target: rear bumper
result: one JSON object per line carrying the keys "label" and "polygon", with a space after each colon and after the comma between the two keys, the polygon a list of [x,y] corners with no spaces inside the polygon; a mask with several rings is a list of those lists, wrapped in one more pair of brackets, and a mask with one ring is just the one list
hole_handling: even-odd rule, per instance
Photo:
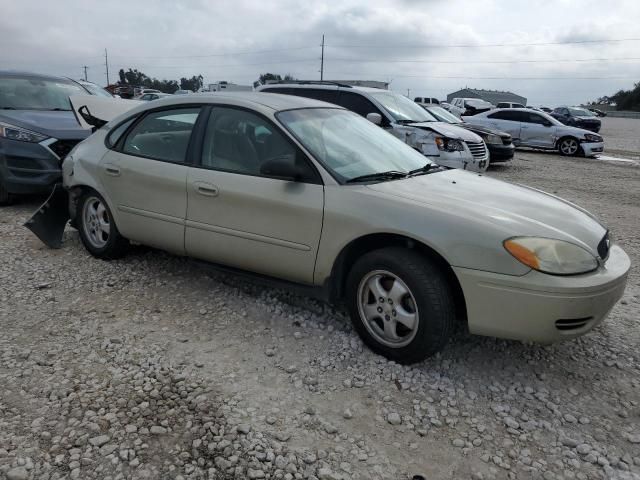
{"label": "rear bumper", "polygon": [[614,244],[604,265],[590,274],[565,277],[553,276],[534,271],[519,277],[454,267],[455,272],[461,284],[467,307],[469,329],[471,333],[533,342],[550,343],[583,335],[602,322],[624,292],[631,261],[621,248]]}
{"label": "rear bumper", "polygon": [[515,150],[515,146],[512,144],[507,145],[493,144],[487,143],[487,146],[489,153],[490,162],[495,162],[508,161],[512,159],[514,155]]}
{"label": "rear bumper", "polygon": [[593,156],[599,153],[602,153],[604,149],[604,142],[596,142],[594,143],[586,142],[580,144],[585,156]]}
{"label": "rear bumper", "polygon": [[0,142],[0,182],[9,193],[16,194],[30,194],[47,193],[51,191],[53,185],[61,181],[61,161],[55,154],[44,145],[37,143],[20,142],[3,138]]}

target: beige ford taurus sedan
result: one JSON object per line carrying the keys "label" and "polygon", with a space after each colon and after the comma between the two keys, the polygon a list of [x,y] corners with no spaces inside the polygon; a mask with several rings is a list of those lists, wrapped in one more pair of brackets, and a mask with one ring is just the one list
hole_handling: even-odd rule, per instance
{"label": "beige ford taurus sedan", "polygon": [[358,115],[326,103],[290,96],[261,93],[235,93],[171,97],[138,106],[106,124],[74,149],[63,163],[64,185],[71,197],[71,215],[86,248],[97,257],[111,259],[124,255],[130,241],[315,288],[333,301],[345,301],[357,331],[373,350],[401,363],[417,362],[443,348],[457,320],[466,321],[471,333],[546,343],[582,335],[601,322],[624,292],[630,260],[620,247],[611,243],[607,228],[585,210],[552,195],[467,172],[438,167],[416,151]]}

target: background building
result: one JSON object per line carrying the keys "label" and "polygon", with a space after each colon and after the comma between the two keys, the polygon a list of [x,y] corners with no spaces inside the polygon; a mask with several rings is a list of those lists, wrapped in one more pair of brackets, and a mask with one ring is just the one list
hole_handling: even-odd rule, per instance
{"label": "background building", "polygon": [[212,92],[223,91],[252,91],[253,87],[250,85],[238,85],[230,82],[224,81],[219,81],[221,82],[213,83],[208,85],[208,91]]}
{"label": "background building", "polygon": [[510,102],[519,103],[526,105],[527,100],[526,98],[511,92],[494,90],[485,90],[479,89],[465,88],[447,95],[447,102],[451,103],[454,98],[478,98],[486,101],[494,105],[500,102]]}

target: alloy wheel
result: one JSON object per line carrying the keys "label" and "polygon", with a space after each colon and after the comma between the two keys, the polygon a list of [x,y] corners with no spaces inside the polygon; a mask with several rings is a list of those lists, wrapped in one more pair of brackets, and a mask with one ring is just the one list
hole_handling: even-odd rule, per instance
{"label": "alloy wheel", "polygon": [[89,196],[84,204],[82,215],[84,232],[87,239],[94,248],[104,248],[108,241],[111,231],[111,224],[108,212],[102,200],[94,196]]}
{"label": "alloy wheel", "polygon": [[358,309],[362,320],[366,328],[376,341],[386,346],[394,348],[400,348],[409,344],[415,338],[419,324],[419,316],[415,299],[409,288],[397,275],[385,270],[378,270],[368,273],[361,281],[358,288]]}

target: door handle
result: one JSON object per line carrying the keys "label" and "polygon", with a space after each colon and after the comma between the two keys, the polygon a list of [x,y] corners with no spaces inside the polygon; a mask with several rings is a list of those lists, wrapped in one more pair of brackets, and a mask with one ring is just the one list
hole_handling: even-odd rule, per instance
{"label": "door handle", "polygon": [[205,196],[214,197],[219,194],[219,190],[217,186],[210,184],[202,182],[198,182],[194,184],[197,193]]}
{"label": "door handle", "polygon": [[111,164],[107,164],[106,166],[105,164],[105,170],[107,174],[114,176],[120,176],[120,169],[116,166]]}

